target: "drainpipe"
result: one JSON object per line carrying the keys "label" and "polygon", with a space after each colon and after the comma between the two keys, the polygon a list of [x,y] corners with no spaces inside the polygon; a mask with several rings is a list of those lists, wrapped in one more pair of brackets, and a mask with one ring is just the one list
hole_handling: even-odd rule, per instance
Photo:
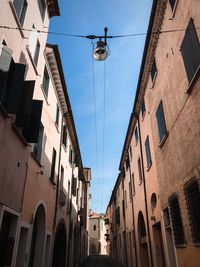
{"label": "drainpipe", "polygon": [[140,128],[139,116],[137,113],[136,117],[137,116],[136,118],[138,122],[139,138],[140,147],[141,159],[142,168],[143,182],[144,193],[145,207],[146,214],[147,226],[148,235],[149,249],[150,254],[151,266],[153,267],[153,260],[151,244],[150,232],[149,219],[148,211],[147,200],[146,186],[146,182],[144,168],[143,154],[142,147],[141,133]]}
{"label": "drainpipe", "polygon": [[[134,234],[133,239],[134,237],[133,243],[134,241],[134,247],[135,255],[136,267],[138,264],[137,255],[136,240],[135,224],[134,221],[134,213],[133,198],[133,194],[132,181],[131,177],[132,179],[132,173],[130,161],[129,162],[129,173],[130,177],[131,193],[131,200],[132,212],[133,226]],[[128,151],[127,152],[128,154]]]}
{"label": "drainpipe", "polygon": [[125,203],[126,199],[125,198],[124,183],[125,174],[125,170],[123,170],[122,182],[123,198],[123,208],[122,206],[123,212],[124,223],[125,229],[125,264],[127,264],[127,240],[126,225],[126,220]]}
{"label": "drainpipe", "polygon": [[53,233],[55,233],[55,232],[57,217],[58,202],[59,194],[60,185],[59,182],[60,176],[60,172],[61,156],[61,151],[62,143],[63,127],[63,119],[62,117],[61,129],[60,142],[59,153],[58,168],[58,172],[56,184],[57,184],[56,189],[56,194],[55,209],[54,217],[53,228]]}

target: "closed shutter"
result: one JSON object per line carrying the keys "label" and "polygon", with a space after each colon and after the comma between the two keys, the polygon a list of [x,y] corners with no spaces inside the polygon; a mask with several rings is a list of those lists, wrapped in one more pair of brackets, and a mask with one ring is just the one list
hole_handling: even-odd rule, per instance
{"label": "closed shutter", "polygon": [[12,50],[7,47],[8,46],[0,45],[0,102],[2,101],[5,90],[5,89],[7,82],[9,70],[11,62],[12,56]]}
{"label": "closed shutter", "polygon": [[16,13],[18,17],[20,16],[23,5],[24,0],[14,0],[13,3],[13,4],[15,8]]}
{"label": "closed shutter", "polygon": [[72,195],[75,196],[76,196],[77,184],[77,177],[76,179],[73,175],[72,182]]}
{"label": "closed shutter", "polygon": [[32,100],[35,83],[35,81],[24,81],[24,83],[22,95],[19,108],[16,119],[16,125],[19,127],[25,127],[28,125],[29,125],[31,113],[32,104]]}
{"label": "closed shutter", "polygon": [[148,168],[151,163],[152,163],[150,150],[149,137],[148,135],[145,141],[145,146],[146,154],[147,166]]}
{"label": "closed shutter", "polygon": [[30,122],[28,127],[24,128],[23,134],[26,139],[29,143],[37,143],[38,141],[39,132],[41,120],[41,116],[42,110],[43,101],[37,100],[33,100],[32,103],[32,107],[31,111]]}
{"label": "closed shutter", "polygon": [[190,19],[183,41],[181,45],[181,51],[188,79],[189,83],[191,81],[194,76],[195,73],[200,64],[200,46],[198,38],[194,27],[195,27],[192,19]]}
{"label": "closed shutter", "polygon": [[56,151],[53,147],[52,161],[51,170],[51,177],[50,175],[51,182],[52,180],[55,184],[55,171],[56,157]]}
{"label": "closed shutter", "polygon": [[26,68],[26,65],[17,63],[18,64],[14,63],[11,66],[9,74],[7,86],[6,91],[4,97],[4,101],[5,107],[8,113],[17,114],[17,113],[22,95],[23,86],[24,82],[24,76]]}
{"label": "closed shutter", "polygon": [[162,140],[166,133],[166,127],[164,115],[162,101],[161,101],[156,112],[157,121],[159,134],[160,141],[162,141]]}
{"label": "closed shutter", "polygon": [[38,37],[38,33],[33,26],[31,33],[30,31],[28,46],[29,50],[29,51],[32,57],[33,59],[35,54],[37,43]]}

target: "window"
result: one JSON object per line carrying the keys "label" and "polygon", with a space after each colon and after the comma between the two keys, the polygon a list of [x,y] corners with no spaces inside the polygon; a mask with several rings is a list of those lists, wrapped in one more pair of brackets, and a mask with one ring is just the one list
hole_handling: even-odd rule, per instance
{"label": "window", "polygon": [[157,109],[156,114],[158,129],[160,141],[161,142],[163,141],[167,134],[165,119],[164,114],[162,101],[161,101]]}
{"label": "window", "polygon": [[148,135],[145,141],[145,148],[146,154],[147,168],[151,166],[152,162],[150,148],[149,140],[149,136]]}
{"label": "window", "polygon": [[154,57],[153,63],[151,69],[151,78],[153,83],[154,83],[157,73],[157,68],[155,59]]}
{"label": "window", "polygon": [[59,125],[59,117],[60,113],[58,104],[57,103],[56,110],[56,117],[55,122],[57,125],[58,127]]}
{"label": "window", "polygon": [[73,175],[72,180],[72,189],[71,187],[72,191],[72,195],[75,196],[76,196],[77,192],[77,177],[76,179]]}
{"label": "window", "polygon": [[143,98],[141,109],[142,115],[143,118],[144,116],[146,111],[145,102]]}
{"label": "window", "polygon": [[50,177],[53,182],[55,182],[55,172],[56,158],[56,152],[55,148],[53,148],[52,157],[51,172],[51,173]]}
{"label": "window", "polygon": [[96,225],[94,223],[93,227],[93,231],[96,231]]}
{"label": "window", "polygon": [[62,142],[66,149],[67,143],[67,132],[66,125],[63,125],[63,129]]}
{"label": "window", "polygon": [[38,141],[35,145],[34,143],[34,147],[33,152],[38,161],[41,161],[41,157],[42,149],[43,138],[44,128],[42,124],[40,124],[39,132]]}
{"label": "window", "polygon": [[129,157],[127,155],[126,162],[126,169],[127,171],[130,165],[129,158]]}
{"label": "window", "polygon": [[135,180],[134,173],[132,173],[132,193],[134,196],[135,192]]}
{"label": "window", "polygon": [[178,199],[176,195],[174,195],[170,197],[169,200],[170,216],[172,225],[174,239],[175,245],[176,247],[181,246],[185,244],[185,240],[183,228],[182,222],[179,205]]}
{"label": "window", "polygon": [[129,182],[129,199],[131,199],[132,195],[132,193],[131,182]]}
{"label": "window", "polygon": [[116,224],[120,224],[120,209],[119,206],[116,210]]}
{"label": "window", "polygon": [[143,182],[142,181],[142,175],[141,162],[140,157],[138,160],[138,169],[139,179],[139,183]]}
{"label": "window", "polygon": [[69,153],[69,161],[72,165],[73,161],[73,151],[71,147],[71,146],[70,144]]}
{"label": "window", "polygon": [[191,180],[186,184],[184,189],[185,193],[187,208],[188,208],[189,218],[192,235],[192,239],[194,244],[199,246],[200,244],[200,193],[198,183],[196,179],[194,178]]}
{"label": "window", "polygon": [[138,132],[137,126],[134,133],[135,135],[135,139],[136,145],[138,142],[138,137],[139,139]]}
{"label": "window", "polygon": [[45,12],[46,9],[45,0],[38,0],[38,4],[40,12],[42,19],[43,20],[44,20]]}
{"label": "window", "polygon": [[132,146],[130,145],[129,149],[130,161],[132,161]]}
{"label": "window", "polygon": [[60,185],[61,189],[63,189],[64,177],[64,169],[62,165],[61,166],[61,174]]}
{"label": "window", "polygon": [[169,0],[169,1],[172,11],[174,11],[175,5],[177,0]]}
{"label": "window", "polygon": [[21,26],[23,26],[28,5],[26,0],[14,0],[13,3],[17,16],[20,22]]}
{"label": "window", "polygon": [[48,95],[49,83],[49,75],[46,67],[45,66],[43,77],[42,87],[44,92],[47,98]]}
{"label": "window", "polygon": [[36,66],[37,66],[39,57],[40,48],[40,44],[38,40],[37,39],[36,50],[35,48],[34,58],[33,59]]}
{"label": "window", "polygon": [[127,208],[127,193],[125,189],[125,208]]}
{"label": "window", "polygon": [[191,18],[187,27],[183,41],[181,45],[181,51],[186,72],[189,83],[190,83],[198,69],[200,65],[200,45],[193,21],[193,19]]}

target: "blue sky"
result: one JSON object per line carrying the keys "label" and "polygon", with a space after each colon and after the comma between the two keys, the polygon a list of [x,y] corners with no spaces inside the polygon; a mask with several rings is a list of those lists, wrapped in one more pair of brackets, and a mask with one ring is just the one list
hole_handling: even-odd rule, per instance
{"label": "blue sky", "polygon": [[[108,203],[118,174],[118,169],[122,150],[134,99],[135,91],[137,84],[144,44],[145,36],[110,39],[107,39],[111,54],[105,62],[94,62],[94,66],[95,88],[93,85],[92,40],[81,38],[70,37],[55,35],[49,35],[48,43],[58,44],[60,51],[66,82],[71,103],[83,161],[83,165],[91,168],[92,172],[91,192],[92,196],[91,203],[91,208],[97,212],[105,212]],[[103,0],[99,1],[93,0],[59,0],[61,16],[53,18],[51,22],[50,31],[72,34],[89,35],[89,34],[100,35],[104,35],[104,27],[108,26],[108,35],[122,35],[136,33],[146,32],[148,24],[152,0]],[[105,115],[104,148],[104,158],[103,155],[103,126],[104,94],[104,72],[105,74]],[[96,99],[97,150],[96,147],[95,121],[94,108],[94,91]]]}

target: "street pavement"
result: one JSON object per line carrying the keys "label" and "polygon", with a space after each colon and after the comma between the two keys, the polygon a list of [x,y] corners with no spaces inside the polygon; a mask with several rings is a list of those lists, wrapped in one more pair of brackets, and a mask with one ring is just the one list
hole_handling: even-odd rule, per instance
{"label": "street pavement", "polygon": [[91,255],[93,256],[89,256],[83,264],[78,267],[126,267],[126,266],[119,263],[115,261],[109,257],[105,255]]}

